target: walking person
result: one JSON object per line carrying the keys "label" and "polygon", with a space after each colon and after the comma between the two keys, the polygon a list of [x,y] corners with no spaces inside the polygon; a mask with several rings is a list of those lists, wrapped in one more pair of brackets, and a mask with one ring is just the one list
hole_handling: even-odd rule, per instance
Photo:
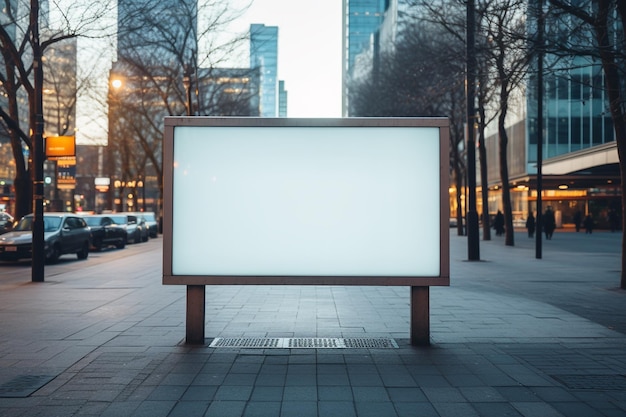
{"label": "walking person", "polygon": [[587,214],[587,215],[584,220],[583,223],[585,229],[585,233],[587,234],[591,234],[593,229],[594,223],[594,221],[591,215],[592,214]]}
{"label": "walking person", "polygon": [[494,228],[497,236],[500,236],[504,234],[504,218],[503,214],[499,209],[494,220]]}
{"label": "walking person", "polygon": [[544,215],[544,219],[543,226],[544,224],[545,235],[547,240],[552,240],[553,233],[556,227],[556,222],[554,213],[550,205],[546,210]]}
{"label": "walking person", "polygon": [[535,219],[532,212],[530,212],[525,224],[528,231],[528,237],[531,238],[534,236],[536,224]]}
{"label": "walking person", "polygon": [[580,210],[577,210],[575,214],[574,215],[574,221],[576,232],[579,232],[581,227],[582,221],[582,214]]}

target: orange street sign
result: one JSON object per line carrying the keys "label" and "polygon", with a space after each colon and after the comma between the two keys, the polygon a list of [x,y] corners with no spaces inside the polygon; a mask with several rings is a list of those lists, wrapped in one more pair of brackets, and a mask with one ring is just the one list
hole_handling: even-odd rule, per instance
{"label": "orange street sign", "polygon": [[47,159],[57,159],[60,157],[72,157],[76,155],[75,148],[75,136],[53,136],[46,138],[46,147],[45,145],[46,155]]}

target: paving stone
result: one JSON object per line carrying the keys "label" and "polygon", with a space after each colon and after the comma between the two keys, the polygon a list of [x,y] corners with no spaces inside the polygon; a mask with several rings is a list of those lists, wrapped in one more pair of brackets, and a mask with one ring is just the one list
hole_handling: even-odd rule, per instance
{"label": "paving stone", "polygon": [[326,401],[322,400],[318,402],[318,408],[319,416],[328,417],[357,417],[356,411],[354,405],[353,401]]}
{"label": "paving stone", "polygon": [[[162,247],[160,240],[128,248],[112,261],[105,257],[119,252],[97,254],[89,263],[62,262],[49,268],[53,281],[35,285],[6,286],[5,281],[24,274],[24,283],[30,280],[28,273],[7,265],[0,269],[0,302],[3,324],[0,328],[0,389],[15,377],[46,371],[53,379],[26,398],[0,397],[0,415],[21,417],[62,415],[66,417],[184,416],[314,416],[487,417],[491,416],[536,417],[620,417],[626,414],[626,390],[612,388],[611,379],[626,375],[626,314],[622,314],[624,290],[616,290],[620,256],[620,237],[607,233],[587,236],[564,233],[546,244],[545,258],[535,261],[533,247],[525,241],[507,248],[500,239],[481,243],[482,262],[465,262],[466,239],[451,234],[451,287],[431,287],[431,347],[412,347],[408,341],[409,297],[408,287],[224,286],[207,287],[207,344],[214,337],[337,337],[358,336],[395,338],[399,349],[222,349],[184,345],[185,288],[160,285]],[[595,251],[599,244],[606,253]]]}
{"label": "paving stone", "polygon": [[281,409],[281,417],[289,417],[293,416],[304,417],[318,417],[318,407],[317,402],[311,401],[283,401]]}

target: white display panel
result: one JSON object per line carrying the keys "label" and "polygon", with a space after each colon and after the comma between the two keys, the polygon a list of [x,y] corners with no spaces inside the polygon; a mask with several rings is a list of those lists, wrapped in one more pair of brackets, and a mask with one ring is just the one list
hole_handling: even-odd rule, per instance
{"label": "white display panel", "polygon": [[297,283],[299,277],[437,277],[441,275],[441,163],[440,128],[403,126],[174,126],[173,136],[171,213],[165,215],[171,224],[171,260],[171,276],[289,276]]}

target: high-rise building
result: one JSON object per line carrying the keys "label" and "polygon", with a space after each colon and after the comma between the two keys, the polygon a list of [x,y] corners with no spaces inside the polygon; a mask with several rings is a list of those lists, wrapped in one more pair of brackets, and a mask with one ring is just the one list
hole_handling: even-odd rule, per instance
{"label": "high-rise building", "polygon": [[282,79],[279,82],[279,117],[287,117],[288,115],[288,93],[286,89],[285,88],[285,83]]}
{"label": "high-rise building", "polygon": [[369,53],[373,45],[373,38],[378,32],[385,16],[385,12],[389,7],[389,0],[343,0],[343,35],[342,78],[342,107],[344,116],[349,116],[349,89],[350,81],[354,75],[355,67],[359,55],[365,53]]}
{"label": "high-rise building", "polygon": [[197,17],[198,13],[196,0],[118,0],[118,15],[117,48],[118,60],[128,60],[137,61],[155,68],[159,65],[166,66],[179,65],[195,67],[197,58]]}
{"label": "high-rise building", "polygon": [[252,24],[250,27],[250,66],[252,69],[259,68],[260,72],[260,115],[263,117],[278,117],[278,27],[272,26],[266,26],[263,24]]}
{"label": "high-rise building", "polygon": [[198,73],[198,114],[202,115],[221,116],[259,116],[259,69],[239,68],[199,68]]}
{"label": "high-rise building", "polygon": [[[621,218],[621,200],[619,160],[602,67],[598,61],[582,56],[565,58],[546,54],[543,77],[543,95],[539,98],[536,65],[536,61],[530,69],[528,78],[519,92],[519,99],[513,100],[510,109],[511,117],[507,120],[509,175],[514,220],[521,224],[528,214],[537,210],[538,151],[539,137],[542,144],[542,212],[549,205],[555,213],[558,227],[572,225],[579,214],[591,214],[599,228],[609,228],[609,219],[616,214]],[[486,135],[485,143],[488,163],[489,207],[477,209],[494,213],[501,208],[501,181],[499,171],[499,153],[500,143],[496,125],[492,125]],[[561,20],[556,19],[546,23],[550,29],[548,36],[559,36],[564,39],[571,35],[571,27]],[[541,97],[543,104],[543,130],[538,132],[538,101]],[[593,34],[583,37],[590,48],[594,47]],[[529,15],[527,20],[533,29],[535,16]]]}
{"label": "high-rise building", "polygon": [[[566,58],[548,55],[544,57],[543,92],[543,113],[544,127],[541,133],[542,151],[542,211],[550,205],[555,213],[558,226],[573,226],[575,216],[590,213],[600,228],[610,228],[609,219],[616,216],[621,219],[621,182],[619,160],[602,67],[598,61],[582,56]],[[509,183],[514,225],[522,228],[529,213],[537,211],[537,196],[538,170],[537,149],[540,136],[537,127],[538,92],[536,67],[531,67],[527,79],[512,95],[506,125],[508,139],[507,152]],[[344,115],[349,115],[349,81],[362,76],[369,77],[376,73],[376,66],[382,52],[393,50],[398,29],[412,16],[406,12],[408,0],[390,0],[384,11],[383,21],[376,25],[371,11],[357,10],[357,6],[376,6],[376,2],[363,0],[343,0],[346,12],[344,30]],[[478,191],[477,212],[494,214],[502,208],[502,182],[500,176],[500,144],[497,124],[493,122],[488,125],[485,139],[487,175],[489,191],[488,207],[483,207],[480,186]],[[571,35],[571,25],[554,17],[554,21],[548,23],[548,35],[566,39]],[[370,16],[369,43],[365,41],[366,37],[350,24],[363,15]],[[577,40],[594,48],[593,34],[582,32]],[[530,33],[535,33],[534,16],[527,15]],[[452,214],[456,211],[454,195],[451,199]],[[362,39],[362,44],[351,39]],[[529,0],[531,6],[537,1]]]}

